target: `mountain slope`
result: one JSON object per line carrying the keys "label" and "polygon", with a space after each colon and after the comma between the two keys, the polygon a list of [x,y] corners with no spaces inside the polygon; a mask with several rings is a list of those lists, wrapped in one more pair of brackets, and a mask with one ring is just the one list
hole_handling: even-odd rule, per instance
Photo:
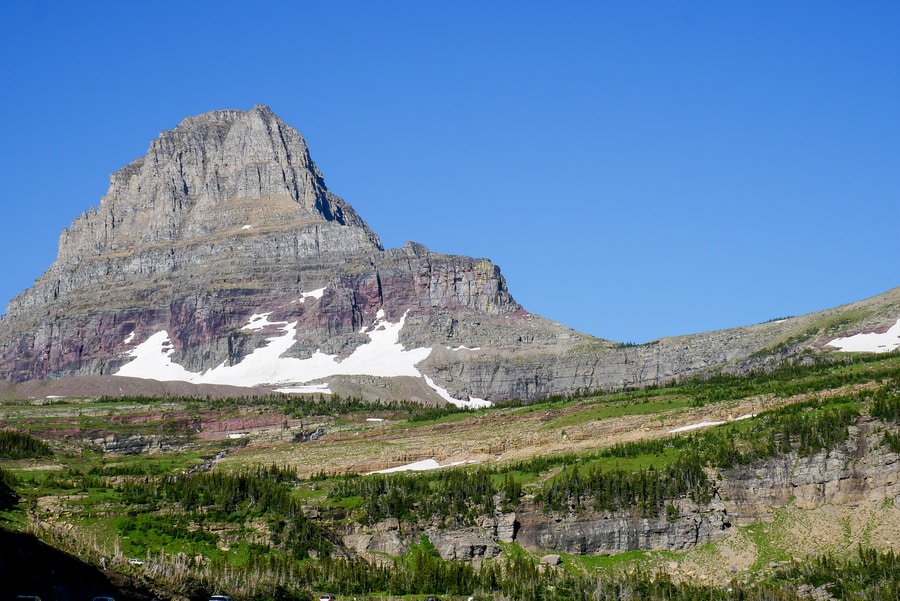
{"label": "mountain slope", "polygon": [[422,402],[465,404],[661,383],[713,369],[740,370],[769,361],[779,361],[860,328],[885,328],[900,316],[897,290],[859,305],[767,324],[661,340],[647,345],[627,346],[589,336],[528,312],[514,300],[498,267],[486,259],[439,254],[412,242],[399,249],[384,249],[378,238],[351,206],[328,190],[301,135],[263,105],[247,111],[214,111],[187,119],[152,142],[146,154],[112,175],[109,190],[98,207],[80,216],[61,234],[57,259],[32,287],[12,300],[0,324],[0,378],[10,382],[78,376],[113,376],[325,392],[337,386],[343,393],[395,398],[409,390],[404,377],[422,381]]}
{"label": "mountain slope", "polygon": [[[900,530],[898,468],[900,365],[896,354],[821,360],[764,373],[693,381],[684,385],[466,412],[437,411],[408,404],[363,403],[352,399],[309,400],[281,397],[213,402],[180,398],[64,399],[6,404],[8,426],[28,432],[47,445],[8,444],[4,469],[23,501],[2,516],[94,561],[106,556],[108,565],[173,592],[186,586],[185,573],[203,574],[203,581],[241,597],[273,585],[316,590],[332,580],[334,565],[356,568],[341,595],[446,593],[443,581],[429,590],[408,589],[400,582],[415,582],[415,559],[426,539],[436,565],[470,569],[491,579],[466,585],[496,590],[498,577],[522,577],[513,561],[534,565],[548,554],[560,556],[564,572],[615,578],[636,567],[724,587],[768,577],[792,558],[796,566],[817,564],[823,554],[845,560],[859,549],[889,552]],[[413,578],[388,584],[378,579],[381,569]],[[559,574],[549,571],[546,585],[557,586]]]}

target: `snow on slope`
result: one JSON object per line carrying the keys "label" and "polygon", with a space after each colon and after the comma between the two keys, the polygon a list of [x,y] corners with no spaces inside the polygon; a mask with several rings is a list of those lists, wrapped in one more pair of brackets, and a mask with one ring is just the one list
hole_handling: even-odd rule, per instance
{"label": "snow on slope", "polygon": [[442,465],[432,458],[396,467],[370,472],[370,474],[383,474],[410,471],[428,471],[448,467],[452,467],[469,463],[477,463],[473,461],[457,461]]}
{"label": "snow on slope", "polygon": [[710,427],[725,424],[734,421],[745,420],[753,417],[757,414],[745,414],[736,418],[720,421],[705,421],[687,425],[675,428],[668,431],[669,434],[690,431],[696,429]]}
{"label": "snow on slope", "polygon": [[862,333],[847,337],[834,339],[827,344],[834,347],[842,351],[851,352],[871,352],[876,353],[892,351],[900,347],[900,318],[894,325],[884,333]]}
{"label": "snow on slope", "polygon": [[[170,359],[174,348],[165,330],[156,333],[127,353],[134,359],[117,370],[115,375],[167,381],[177,380],[195,383],[222,384],[250,387],[254,386],[319,382],[333,375],[367,375],[381,377],[395,377],[399,376],[424,377],[415,365],[430,356],[431,348],[419,348],[405,350],[399,342],[399,335],[405,321],[406,314],[396,323],[388,322],[380,309],[373,325],[361,331],[369,336],[369,342],[360,346],[344,360],[317,351],[310,358],[302,359],[281,356],[296,343],[296,322],[272,322],[267,319],[270,313],[254,314],[244,328],[256,331],[268,326],[279,326],[283,334],[268,338],[266,346],[256,349],[236,365],[221,364],[204,372],[191,372]],[[457,406],[471,408],[489,406],[490,402],[480,399],[461,400],[452,398],[446,390],[438,386],[429,378],[424,378],[428,385],[447,401]],[[278,388],[285,392],[330,392],[325,384],[317,383],[313,389],[307,386]],[[303,295],[316,298],[321,295],[321,289]]]}

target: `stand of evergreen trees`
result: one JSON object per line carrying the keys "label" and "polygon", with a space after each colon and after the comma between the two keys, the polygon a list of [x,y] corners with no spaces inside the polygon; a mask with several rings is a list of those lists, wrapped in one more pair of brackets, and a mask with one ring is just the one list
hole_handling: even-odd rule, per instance
{"label": "stand of evergreen trees", "polygon": [[26,433],[12,430],[0,430],[0,459],[18,459],[48,457],[52,455],[52,451],[48,444]]}
{"label": "stand of evergreen trees", "polygon": [[363,523],[372,524],[391,517],[403,520],[426,521],[438,518],[445,518],[459,525],[472,525],[476,516],[493,515],[498,488],[494,485],[490,471],[483,469],[452,469],[418,474],[403,473],[391,474],[373,474],[365,477],[347,476],[336,481],[328,495],[333,498],[362,497]]}
{"label": "stand of evergreen trees", "polygon": [[18,484],[18,479],[11,473],[0,468],[0,511],[6,511],[14,508],[19,501],[19,496],[15,489]]}
{"label": "stand of evergreen trees", "polygon": [[645,517],[658,516],[672,500],[686,496],[698,503],[709,502],[712,492],[710,483],[697,455],[684,454],[661,469],[651,467],[633,472],[617,469],[606,471],[594,464],[580,471],[577,465],[553,478],[549,483],[543,486],[536,500],[544,504],[546,509],[560,512],[573,511],[588,507],[596,511],[618,511],[635,508]]}

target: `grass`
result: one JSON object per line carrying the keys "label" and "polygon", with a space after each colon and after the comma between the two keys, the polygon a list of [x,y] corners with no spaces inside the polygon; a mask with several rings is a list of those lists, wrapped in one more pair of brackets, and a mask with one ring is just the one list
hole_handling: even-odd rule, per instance
{"label": "grass", "polygon": [[90,473],[102,476],[158,476],[179,473],[195,465],[203,463],[203,455],[193,450],[186,453],[131,456],[121,456],[110,459],[101,457],[82,464],[82,469]]}
{"label": "grass", "polygon": [[[578,407],[578,410],[550,420],[541,429],[554,429],[570,427],[590,422],[618,417],[660,414],[691,406],[693,400],[683,395],[664,395],[672,397],[665,400],[657,400],[650,398],[646,398],[636,401],[621,400],[612,402],[601,399],[593,402],[591,408]],[[568,406],[573,406],[576,402],[569,402]],[[560,408],[567,407],[560,404]]]}
{"label": "grass", "polygon": [[611,575],[633,570],[638,567],[655,567],[661,560],[677,557],[677,555],[668,552],[635,550],[606,555],[575,555],[567,554],[563,555],[563,564],[577,566],[583,570],[590,572],[599,572]]}
{"label": "grass", "polygon": [[491,476],[493,484],[499,489],[504,483],[507,477],[511,477],[516,482],[524,487],[535,486],[541,482],[541,475],[537,473],[521,471],[522,470],[507,470],[500,473],[496,473]]}
{"label": "grass", "polygon": [[676,460],[680,454],[680,450],[673,448],[668,448],[664,453],[644,454],[627,457],[603,457],[592,460],[584,465],[588,467],[595,465],[599,467],[604,471],[609,471],[617,469],[627,472],[635,472],[651,468],[659,470],[667,466]]}
{"label": "grass", "polygon": [[762,522],[740,529],[755,546],[756,550],[756,557],[750,569],[756,571],[768,568],[772,564],[789,561],[792,557],[790,550],[792,545],[791,541],[792,533],[789,508],[780,508],[774,512],[774,518],[772,522]]}

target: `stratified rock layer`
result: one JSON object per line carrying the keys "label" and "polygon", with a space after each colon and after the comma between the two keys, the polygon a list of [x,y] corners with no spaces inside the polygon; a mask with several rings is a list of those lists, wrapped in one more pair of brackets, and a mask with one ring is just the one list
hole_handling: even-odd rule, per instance
{"label": "stratified rock layer", "polygon": [[[823,333],[815,327],[825,314],[701,335],[665,339],[641,346],[616,345],[575,331],[524,310],[514,301],[497,266],[486,259],[438,254],[415,242],[388,251],[351,206],[328,190],[301,135],[263,105],[247,111],[219,110],[188,118],[152,142],[146,154],[112,175],[108,193],[97,207],[78,217],[60,236],[58,258],[31,288],[12,300],[0,324],[0,379],[16,382],[42,378],[113,375],[130,359],[129,350],[164,329],[174,347],[170,359],[194,373],[239,363],[273,335],[272,329],[247,330],[250,316],[267,313],[271,322],[296,323],[296,342],[284,356],[305,359],[317,352],[344,358],[369,340],[363,330],[373,325],[380,310],[391,323],[405,322],[399,341],[406,348],[432,349],[417,368],[455,398],[477,397],[495,401],[664,382],[726,365],[738,370],[793,353]],[[900,312],[900,293],[893,291],[878,302],[892,312],[871,311],[851,323],[876,328],[893,321]],[[342,391],[373,396],[370,381],[355,387],[344,378]],[[401,391],[387,386],[376,395],[394,399]],[[562,293],[578,294],[578,282]]]}
{"label": "stratified rock layer", "polygon": [[725,538],[733,526],[746,526],[763,520],[770,521],[777,509],[793,505],[800,509],[816,509],[825,505],[853,506],[868,500],[893,504],[900,499],[900,483],[897,478],[898,455],[881,444],[877,423],[870,419],[861,419],[859,424],[850,428],[848,440],[829,452],[822,451],[811,456],[798,455],[796,451],[751,465],[721,470],[714,499],[707,504],[696,504],[687,499],[673,500],[678,509],[676,517],[669,519],[662,515],[646,519],[626,512],[553,515],[526,508],[518,511],[517,519],[520,524],[514,540],[528,550],[553,551],[578,554],[617,553],[632,550],[661,549],[679,551]]}
{"label": "stratified rock layer", "polygon": [[[216,111],[189,118],[151,143],[147,154],[112,175],[109,190],[98,207],[77,218],[61,235],[57,260],[33,287],[11,301],[0,330],[0,378],[15,381],[47,377],[112,374],[128,359],[129,341],[140,341],[166,329],[176,350],[171,359],[196,373],[224,363],[235,364],[264,343],[270,332],[253,333],[241,328],[252,315],[267,311],[273,320],[298,321],[297,342],[288,353],[302,359],[317,351],[344,356],[366,340],[360,329],[372,324],[380,309],[392,323],[409,314],[402,341],[405,346],[428,347],[461,338],[484,339],[480,322],[485,321],[494,339],[513,352],[512,340],[503,341],[501,317],[523,312],[510,295],[498,268],[487,260],[437,254],[416,243],[385,251],[376,235],[346,202],[328,191],[301,135],[260,105],[249,111]],[[547,322],[525,330],[526,338],[553,338],[566,328]],[[304,298],[304,292],[322,290],[320,298]]]}

